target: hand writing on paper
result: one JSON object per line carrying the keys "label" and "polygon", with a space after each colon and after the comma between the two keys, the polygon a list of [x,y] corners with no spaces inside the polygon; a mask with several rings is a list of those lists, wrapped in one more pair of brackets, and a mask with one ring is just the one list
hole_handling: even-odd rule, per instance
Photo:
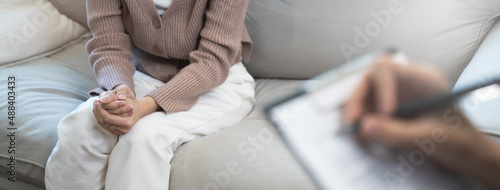
{"label": "hand writing on paper", "polygon": [[392,116],[399,104],[449,90],[449,84],[442,74],[432,69],[415,65],[403,65],[394,63],[388,56],[378,60],[377,65],[367,74],[345,106],[344,111],[344,123],[351,123],[357,119],[361,120],[361,136],[378,141],[390,147],[397,148],[410,148],[421,147],[425,140],[429,148],[432,140],[432,151],[426,152],[432,161],[442,167],[475,179],[481,182],[487,187],[493,189],[500,189],[500,184],[495,176],[500,172],[500,147],[485,135],[479,132],[462,113],[460,109],[451,105],[433,110],[411,119],[400,119]]}

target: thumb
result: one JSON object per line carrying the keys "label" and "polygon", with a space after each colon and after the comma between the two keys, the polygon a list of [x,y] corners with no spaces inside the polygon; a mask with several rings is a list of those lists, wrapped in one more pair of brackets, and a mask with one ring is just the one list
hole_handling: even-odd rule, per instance
{"label": "thumb", "polygon": [[404,120],[392,118],[370,115],[363,118],[362,123],[362,135],[379,141],[388,146],[396,148],[400,148],[405,147],[412,146],[415,140],[430,136],[432,133],[433,126],[438,126],[435,123],[424,120]]}

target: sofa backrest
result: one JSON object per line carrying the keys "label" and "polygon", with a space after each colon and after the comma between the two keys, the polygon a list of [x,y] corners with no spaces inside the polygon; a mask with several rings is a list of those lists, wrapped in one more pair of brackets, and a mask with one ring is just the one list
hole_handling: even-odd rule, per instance
{"label": "sofa backrest", "polygon": [[[316,75],[341,64],[364,53],[391,46],[396,47],[405,52],[412,59],[437,66],[443,72],[454,82],[471,59],[482,40],[500,14],[500,0],[339,0],[250,0],[246,21],[249,32],[254,42],[254,48],[251,60],[246,66],[254,77],[265,78],[305,79]],[[49,0],[64,14],[87,27],[85,9],[85,0]]]}
{"label": "sofa backrest", "polygon": [[88,28],[86,16],[86,0],[47,0],[49,1],[63,14],[74,20],[83,26],[87,28]]}
{"label": "sofa backrest", "polygon": [[492,23],[500,15],[500,0],[338,0],[250,0],[247,15],[246,24],[254,43],[254,50],[250,61],[246,66],[254,77],[298,79],[311,77],[337,66],[364,53],[391,46],[396,47],[405,52],[412,59],[436,66],[444,72],[454,83],[471,59],[478,46],[491,27]]}

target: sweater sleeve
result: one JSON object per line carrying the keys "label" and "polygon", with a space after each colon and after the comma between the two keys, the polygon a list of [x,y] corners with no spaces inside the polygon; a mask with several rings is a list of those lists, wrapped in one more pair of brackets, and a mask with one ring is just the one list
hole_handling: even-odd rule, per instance
{"label": "sweater sleeve", "polygon": [[87,5],[88,25],[94,37],[87,43],[86,48],[89,55],[89,60],[99,85],[106,90],[110,90],[117,85],[121,84],[125,84],[135,91],[133,80],[133,76],[135,71],[135,67],[132,62],[133,57],[131,51],[132,43],[129,35],[125,33],[122,18],[122,0],[87,0]]}
{"label": "sweater sleeve", "polygon": [[188,110],[195,105],[198,100],[200,95],[222,84],[228,77],[230,67],[234,65],[234,60],[241,56],[239,52],[241,47],[241,35],[244,28],[244,20],[246,11],[248,4],[248,0],[210,0],[207,8],[205,12],[205,23],[200,35],[200,41],[198,49],[189,54],[190,64],[181,70],[177,75],[164,85],[149,94],[163,109],[166,113],[170,113]]}

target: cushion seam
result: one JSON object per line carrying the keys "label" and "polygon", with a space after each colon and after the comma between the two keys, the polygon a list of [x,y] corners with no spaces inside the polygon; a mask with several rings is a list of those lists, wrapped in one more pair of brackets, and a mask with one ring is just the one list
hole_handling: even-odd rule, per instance
{"label": "cushion seam", "polygon": [[[34,165],[39,167],[43,169],[45,169],[45,166],[44,165],[39,163],[35,161],[29,160],[24,158],[16,157],[16,161],[18,161],[25,162],[25,163]],[[10,156],[4,155],[5,154],[0,154],[0,157],[2,158],[9,159],[10,161]]]}
{"label": "cushion seam", "polygon": [[490,22],[492,20],[498,17],[500,17],[500,13],[498,13],[488,18],[484,21],[482,25],[479,33],[477,37],[476,42],[474,49],[474,52],[478,52],[476,51],[478,50],[481,43],[480,44],[480,39],[484,32],[485,32],[485,28],[486,24]]}

